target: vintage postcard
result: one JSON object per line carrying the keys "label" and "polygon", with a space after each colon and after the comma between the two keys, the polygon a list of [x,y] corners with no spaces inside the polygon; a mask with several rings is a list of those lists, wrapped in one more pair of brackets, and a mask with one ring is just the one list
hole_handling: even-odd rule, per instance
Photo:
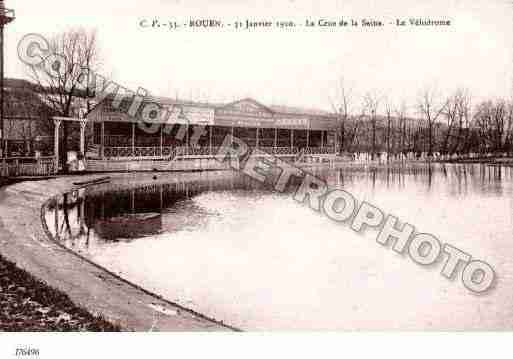
{"label": "vintage postcard", "polygon": [[[513,3],[504,0],[392,1],[325,0],[230,1],[226,0],[0,1],[0,305],[1,357],[57,358],[68,354],[105,357],[117,354],[98,351],[101,344],[84,345],[83,340],[101,341],[111,336],[127,357],[141,357],[144,337],[171,345],[185,332],[190,347],[212,356],[208,343],[245,337],[232,332],[272,333],[269,339],[252,338],[250,346],[263,348],[283,332],[297,333],[288,341],[307,342],[311,336],[353,332],[511,332],[513,320]],[[66,333],[69,347],[44,346],[44,332],[81,332],[80,338]],[[467,349],[481,340],[469,333]],[[101,332],[124,332],[123,337]]]}

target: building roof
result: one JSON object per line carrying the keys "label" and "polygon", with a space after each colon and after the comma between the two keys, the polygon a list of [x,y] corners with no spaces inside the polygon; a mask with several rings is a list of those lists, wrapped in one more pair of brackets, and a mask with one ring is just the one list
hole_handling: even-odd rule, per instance
{"label": "building roof", "polygon": [[217,108],[226,105],[220,103],[202,102],[198,101],[186,100],[176,98],[157,96],[148,96],[144,98],[144,102],[154,102],[163,105],[174,105],[191,106],[202,107]]}
{"label": "building roof", "polygon": [[276,113],[287,114],[304,114],[312,116],[318,116],[335,117],[338,115],[324,110],[310,108],[296,107],[277,105],[272,105],[268,106],[272,111]]}
{"label": "building roof", "polygon": [[336,114],[323,110],[311,108],[297,107],[278,105],[265,105],[258,101],[251,98],[243,98],[243,99],[227,103],[223,103],[203,102],[186,100],[175,98],[156,96],[149,96],[144,99],[144,102],[153,102],[164,105],[179,105],[188,106],[207,107],[216,109],[226,107],[239,102],[252,102],[276,114],[295,115],[304,115],[320,117],[331,117],[333,118],[337,116]]}

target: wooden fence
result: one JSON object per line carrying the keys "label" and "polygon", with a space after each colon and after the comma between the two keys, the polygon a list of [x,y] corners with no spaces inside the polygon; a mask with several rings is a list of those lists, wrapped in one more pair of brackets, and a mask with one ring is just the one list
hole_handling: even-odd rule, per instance
{"label": "wooden fence", "polygon": [[38,158],[30,157],[10,157],[6,158],[0,159],[0,175],[3,177],[35,176],[48,176],[56,173],[55,163],[53,157],[42,157]]}

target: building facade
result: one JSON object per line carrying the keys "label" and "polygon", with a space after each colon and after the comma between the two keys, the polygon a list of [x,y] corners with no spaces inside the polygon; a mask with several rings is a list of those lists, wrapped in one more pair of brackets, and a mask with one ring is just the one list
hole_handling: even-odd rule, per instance
{"label": "building facade", "polygon": [[[88,134],[86,156],[89,159],[118,161],[123,160],[164,160],[171,156],[184,158],[205,157],[214,156],[226,135],[230,134],[240,139],[250,146],[278,156],[288,156],[304,153],[312,155],[334,155],[337,144],[336,131],[338,123],[336,115],[324,111],[280,106],[267,106],[248,98],[226,104],[215,104],[183,101],[166,98],[146,98],[140,105],[136,115],[130,117],[129,112],[130,103],[122,101],[118,106],[113,106],[114,99],[110,98],[99,103],[88,115]],[[147,104],[157,105],[158,109],[152,113],[145,110]]]}

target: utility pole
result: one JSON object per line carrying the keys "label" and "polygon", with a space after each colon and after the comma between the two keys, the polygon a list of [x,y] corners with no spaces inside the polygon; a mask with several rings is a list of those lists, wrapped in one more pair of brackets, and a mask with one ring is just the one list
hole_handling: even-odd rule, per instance
{"label": "utility pole", "polygon": [[15,16],[14,10],[5,8],[4,0],[0,0],[0,146],[1,156],[5,158],[5,142],[6,144],[4,121],[4,56],[4,26],[14,20]]}

